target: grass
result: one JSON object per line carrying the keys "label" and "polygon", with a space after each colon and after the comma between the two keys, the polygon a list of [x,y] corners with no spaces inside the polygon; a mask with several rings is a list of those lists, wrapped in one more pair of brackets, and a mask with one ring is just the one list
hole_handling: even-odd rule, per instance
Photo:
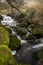
{"label": "grass", "polygon": [[11,9],[10,5],[6,2],[2,3],[0,3],[0,14],[3,14],[5,12],[9,13],[10,9]]}
{"label": "grass", "polygon": [[0,3],[0,10],[9,9],[10,7],[11,6],[7,3]]}

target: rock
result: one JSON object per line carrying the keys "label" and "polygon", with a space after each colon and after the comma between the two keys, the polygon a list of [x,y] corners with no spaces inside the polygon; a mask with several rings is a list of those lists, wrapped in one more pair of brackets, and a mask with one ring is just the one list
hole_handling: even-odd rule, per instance
{"label": "rock", "polygon": [[20,41],[15,34],[10,34],[10,42],[9,46],[11,50],[17,50],[19,47],[21,42]]}
{"label": "rock", "polygon": [[15,27],[12,28],[17,32],[18,35],[23,35],[27,34],[27,31],[23,28],[19,26],[17,26]]}
{"label": "rock", "polygon": [[32,24],[28,27],[28,31],[32,32],[33,35],[36,35],[43,36],[43,25],[33,24]]}
{"label": "rock", "polygon": [[32,45],[29,43],[25,43],[21,45],[21,47],[17,52],[14,57],[15,57],[15,59],[18,63],[22,63],[27,64],[31,63],[32,59],[31,61],[32,55],[32,53],[30,49],[27,51],[26,50]]}
{"label": "rock", "polygon": [[[24,5],[24,11],[25,9],[24,17],[20,19],[22,20],[20,21],[23,21],[22,25],[24,22],[24,20],[27,25],[27,22],[31,23],[35,24],[33,23],[39,23],[37,24],[43,25],[43,4],[41,2],[37,1],[31,1],[29,2],[28,0],[28,3]],[[31,5],[30,6],[30,4],[31,4]]]}
{"label": "rock", "polygon": [[10,35],[12,33],[11,29],[6,27],[6,29],[9,33]]}
{"label": "rock", "polygon": [[9,45],[9,33],[4,26],[0,25],[0,45]]}
{"label": "rock", "polygon": [[3,18],[0,14],[0,22]]}
{"label": "rock", "polygon": [[30,64],[26,64],[20,63],[22,64],[17,64],[20,65],[32,65]]}
{"label": "rock", "polygon": [[[35,8],[37,9],[33,8],[30,8],[29,12],[30,10],[30,13],[28,13],[28,22],[35,24],[36,23],[42,25],[43,25],[43,8],[41,7],[37,8],[39,9]],[[38,6],[37,5],[37,7],[38,7]]]}
{"label": "rock", "polygon": [[42,61],[43,63],[43,48],[38,54],[40,61]]}
{"label": "rock", "polygon": [[23,27],[27,27],[28,26],[28,22],[25,22],[28,20],[23,19],[25,20],[20,21],[20,22],[19,26]]}
{"label": "rock", "polygon": [[33,43],[36,39],[36,37],[31,34],[29,34],[26,38],[27,41]]}
{"label": "rock", "polygon": [[5,45],[0,45],[0,65],[17,65],[13,58],[12,53],[11,55],[11,50]]}

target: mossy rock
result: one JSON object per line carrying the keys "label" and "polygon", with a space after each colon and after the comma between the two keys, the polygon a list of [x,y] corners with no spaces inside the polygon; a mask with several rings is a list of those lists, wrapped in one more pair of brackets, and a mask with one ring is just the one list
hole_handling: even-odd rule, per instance
{"label": "mossy rock", "polygon": [[31,34],[29,34],[26,39],[30,42],[34,42],[36,39],[36,37]]}
{"label": "mossy rock", "polygon": [[11,50],[17,50],[15,49],[19,48],[20,44],[20,41],[15,34],[10,34],[10,42],[9,46]]}
{"label": "mossy rock", "polygon": [[13,32],[10,30],[11,29],[6,27],[6,29],[9,33],[10,34]]}
{"label": "mossy rock", "polygon": [[[30,3],[28,2],[25,8],[27,10],[25,11],[25,16],[23,18],[21,18],[21,21],[29,22],[29,23],[38,23],[38,24],[43,25],[43,7],[42,7],[42,4],[38,2],[38,1],[36,2],[36,1],[33,1],[35,4],[32,4],[29,6],[30,3],[32,3],[31,1]],[[29,3],[29,4],[28,3]],[[23,24],[23,23],[22,23]]]}
{"label": "mossy rock", "polygon": [[37,23],[41,25],[43,25],[43,9],[42,5],[43,5],[42,3],[37,1],[32,1],[35,3],[33,4],[29,6],[29,5],[31,2],[28,4],[27,5],[28,8],[26,9],[28,9],[27,16],[29,22],[32,23]]}
{"label": "mossy rock", "polygon": [[3,18],[0,14],[0,20],[4,19]]}
{"label": "mossy rock", "polygon": [[17,65],[16,62],[16,60],[15,62],[11,53],[11,50],[5,45],[0,45],[0,65]]}
{"label": "mossy rock", "polygon": [[23,28],[19,26],[14,27],[12,28],[16,30],[14,31],[16,31],[18,35],[23,35],[27,34],[27,31]]}
{"label": "mossy rock", "polygon": [[23,64],[17,64],[20,65],[32,65],[30,64],[25,64],[21,63]]}
{"label": "mossy rock", "polygon": [[39,56],[38,54],[40,61],[42,61],[43,63],[43,51],[42,49],[39,53]]}
{"label": "mossy rock", "polygon": [[43,36],[43,25],[33,24],[32,24],[28,27],[28,31],[32,32],[33,35],[39,35]]}
{"label": "mossy rock", "polygon": [[9,45],[9,33],[5,28],[4,26],[0,25],[0,45]]}
{"label": "mossy rock", "polygon": [[19,26],[23,27],[27,27],[28,25],[29,24],[25,21],[27,20],[23,21],[21,21],[19,25]]}
{"label": "mossy rock", "polygon": [[[34,23],[33,24],[37,23],[41,25],[43,25],[43,8],[42,7],[37,9],[36,7],[36,9],[32,8],[29,9],[31,10],[28,17],[30,18],[28,19],[30,23]],[[32,9],[33,9],[33,10],[32,11]]]}

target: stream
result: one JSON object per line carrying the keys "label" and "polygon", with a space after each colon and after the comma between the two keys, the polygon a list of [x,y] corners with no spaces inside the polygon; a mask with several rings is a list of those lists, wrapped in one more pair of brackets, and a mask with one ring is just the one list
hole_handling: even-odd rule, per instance
{"label": "stream", "polygon": [[[21,47],[18,51],[16,50],[12,51],[12,54],[15,58],[17,62],[22,63],[32,63],[30,64],[37,62],[38,61],[34,58],[35,61],[34,62],[32,61],[33,59],[32,55],[34,54],[32,53],[36,53],[42,49],[43,49],[43,38],[39,39],[37,39],[35,40],[33,46],[32,43],[31,43],[27,40],[25,39],[24,41],[20,36],[20,34],[19,36],[15,30],[14,31],[12,27],[8,26],[8,27],[12,32],[12,34],[16,34],[18,39],[21,41]],[[33,34],[29,32],[24,28],[27,33],[25,36],[27,38],[28,35]],[[16,25],[20,23],[14,23],[11,25],[15,27],[18,26]],[[36,65],[37,64],[35,64],[35,65]],[[34,65],[34,64],[33,64],[33,65]]]}

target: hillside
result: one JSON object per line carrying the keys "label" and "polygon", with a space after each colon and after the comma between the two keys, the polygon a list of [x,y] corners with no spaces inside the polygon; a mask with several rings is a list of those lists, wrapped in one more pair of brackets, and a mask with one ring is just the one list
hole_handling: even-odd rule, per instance
{"label": "hillside", "polygon": [[6,13],[4,14],[11,13],[11,9],[10,5],[6,2],[1,3],[0,1],[0,14]]}

